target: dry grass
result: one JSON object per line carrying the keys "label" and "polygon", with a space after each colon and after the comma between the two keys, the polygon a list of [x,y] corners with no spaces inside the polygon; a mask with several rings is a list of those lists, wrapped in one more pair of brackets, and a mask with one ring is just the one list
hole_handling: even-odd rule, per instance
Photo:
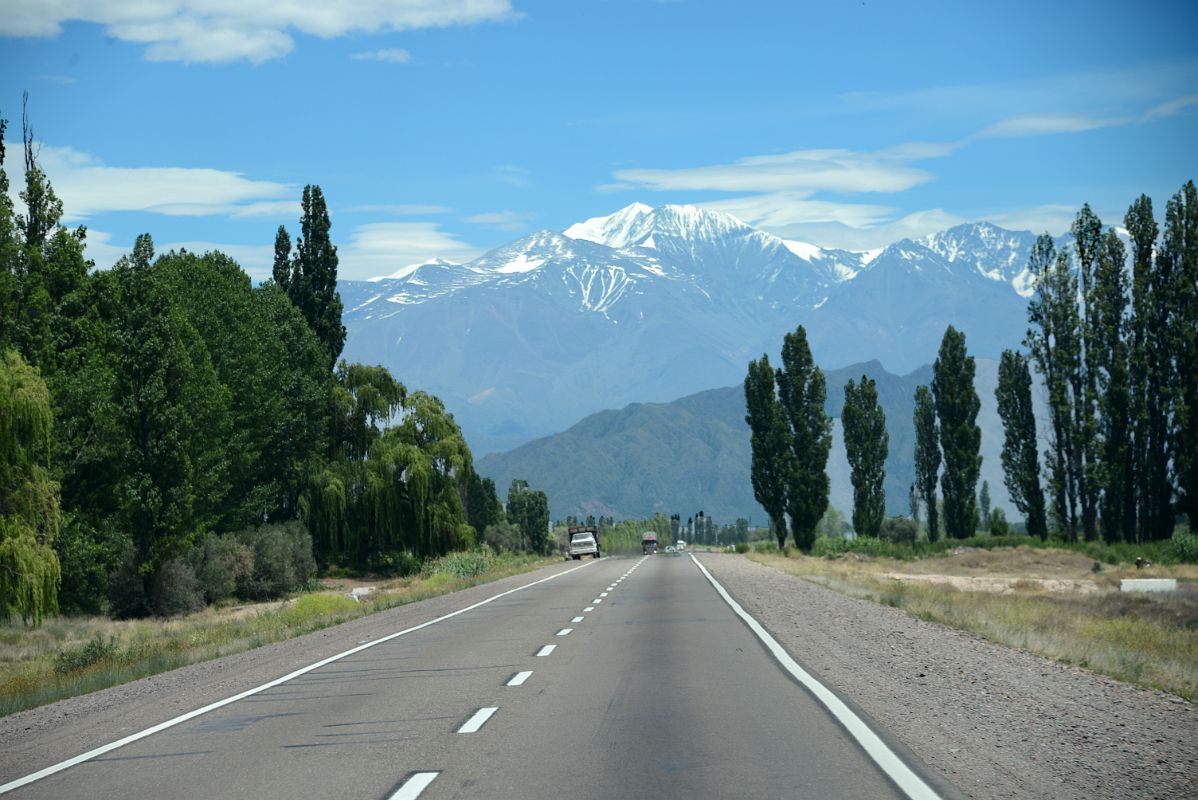
{"label": "dry grass", "polygon": [[13,624],[0,626],[0,715],[91,692],[179,667],[259,647],[390,608],[536,569],[550,562],[544,559],[511,558],[498,560],[487,572],[470,578],[457,578],[443,573],[371,583],[377,590],[357,603],[345,596],[348,590],[339,580],[337,588],[285,601],[211,608],[182,618],[117,621],[100,617],[54,618],[35,629]]}
{"label": "dry grass", "polygon": [[[1093,561],[1068,551],[1018,548],[1003,550],[965,552],[911,562],[856,556],[834,559],[757,554],[752,559],[850,595],[897,607],[916,617],[979,634],[991,640],[1076,665],[1141,686],[1168,691],[1194,702],[1198,693],[1198,566],[1184,565],[1137,570],[1133,567],[1107,567],[1092,573]],[[1178,577],[1180,590],[1170,593],[1121,593],[1118,580],[1127,577]],[[1092,591],[1078,591],[1070,582],[1092,584]],[[928,577],[954,577],[954,582],[932,580]]]}

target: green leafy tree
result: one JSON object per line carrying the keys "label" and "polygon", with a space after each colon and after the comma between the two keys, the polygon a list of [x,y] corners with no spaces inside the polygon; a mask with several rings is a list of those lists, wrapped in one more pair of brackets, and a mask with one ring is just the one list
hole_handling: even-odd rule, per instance
{"label": "green leafy tree", "polygon": [[1076,300],[1078,283],[1071,269],[1067,252],[1057,253],[1051,235],[1041,234],[1034,244],[1028,266],[1035,282],[1035,294],[1028,306],[1029,326],[1025,342],[1038,371],[1043,375],[1048,394],[1052,433],[1048,460],[1050,489],[1053,497],[1053,509],[1059,527],[1066,531],[1069,539],[1075,542],[1078,532],[1077,500],[1078,450],[1075,438],[1073,406],[1075,378],[1080,369],[1079,326]]}
{"label": "green leafy tree", "polygon": [[1173,411],[1170,432],[1171,448],[1180,508],[1187,516],[1192,530],[1198,529],[1198,192],[1193,181],[1188,181],[1171,199],[1167,206],[1160,260],[1168,263],[1168,271],[1171,276],[1172,321],[1169,327],[1169,350],[1173,355]]}
{"label": "green leafy tree", "polygon": [[510,486],[507,499],[507,519],[521,530],[522,547],[526,552],[545,553],[548,543],[548,531],[549,517],[547,497],[543,491],[532,490],[526,480],[514,479]]}
{"label": "green leafy tree", "polygon": [[1096,272],[1101,256],[1103,238],[1101,221],[1085,203],[1070,228],[1075,240],[1075,250],[1082,295],[1082,307],[1077,342],[1081,355],[1077,370],[1072,377],[1074,427],[1077,452],[1077,482],[1083,535],[1087,541],[1097,539],[1097,512],[1101,485],[1100,470],[1100,433],[1097,413],[1099,404],[1098,378],[1104,354],[1096,280]]}
{"label": "green leafy tree", "polygon": [[975,362],[966,352],[965,334],[949,325],[943,338],[938,357],[933,365],[934,373],[932,388],[940,430],[940,438],[945,467],[940,481],[944,499],[946,535],[956,538],[965,538],[973,535],[977,528],[976,485],[981,464],[980,447],[981,431],[976,422],[980,401],[974,388]]}
{"label": "green leafy tree", "polygon": [[983,480],[978,500],[979,512],[979,523],[983,531],[989,531],[989,522],[991,499],[988,481]]}
{"label": "green leafy tree", "polygon": [[[751,432],[751,477],[755,498],[766,511],[781,547],[785,545],[787,530],[785,517],[787,481],[789,462],[786,422],[776,396],[774,371],[764,353],[760,360],[751,360],[744,384],[747,411],[746,420]],[[673,536],[677,538],[680,517],[675,514]]]}
{"label": "green leafy tree", "polygon": [[291,241],[285,226],[281,225],[277,229],[274,247],[274,259],[272,271],[272,277],[276,285],[285,293],[289,292],[292,268]]}
{"label": "green leafy tree", "polygon": [[1088,305],[1093,308],[1092,344],[1095,354],[1092,365],[1095,373],[1099,401],[1101,458],[1096,478],[1101,488],[1101,533],[1108,543],[1134,539],[1134,472],[1132,468],[1131,411],[1129,387],[1128,340],[1126,251],[1115,231],[1111,230],[1103,237]]}
{"label": "green leafy tree", "polygon": [[[288,287],[290,296],[326,349],[330,369],[336,363],[344,347],[346,332],[341,320],[343,307],[337,288],[338,255],[330,237],[331,223],[323,194],[319,186],[309,185],[304,188],[302,201],[301,238],[297,240],[292,276]],[[281,243],[276,236],[276,254]]]}
{"label": "green leafy tree", "polygon": [[18,280],[20,245],[13,201],[9,194],[9,179],[4,165],[6,156],[5,135],[7,120],[0,116],[0,350],[14,344],[19,285]]}
{"label": "green leafy tree", "polygon": [[1168,327],[1170,282],[1162,262],[1154,257],[1159,228],[1154,217],[1151,200],[1144,194],[1131,205],[1125,217],[1125,226],[1132,241],[1132,301],[1133,317],[1130,360],[1134,464],[1137,501],[1137,541],[1170,537],[1173,526],[1169,472],[1170,377]]}
{"label": "green leafy tree", "polygon": [[789,438],[789,466],[786,496],[786,508],[790,521],[791,533],[796,545],[804,552],[810,552],[815,538],[814,531],[828,504],[829,484],[826,465],[831,445],[831,420],[825,412],[826,385],[823,373],[814,363],[804,328],[800,325],[795,332],[785,335],[782,350],[782,366],[776,373],[780,402]]}
{"label": "green leafy tree", "polygon": [[1026,358],[1015,352],[1008,350],[1003,352],[1000,361],[996,394],[998,410],[1003,425],[1004,437],[1001,456],[1004,475],[1004,482],[1012,501],[1025,518],[1028,534],[1043,539],[1048,537],[1044,496],[1040,480],[1040,468],[1036,435],[1036,428],[1031,391],[1031,377]]}
{"label": "green leafy tree", "polygon": [[58,610],[57,594],[60,581],[60,566],[54,547],[59,532],[61,515],[58,484],[50,478],[51,433],[53,424],[49,391],[36,370],[25,363],[15,351],[7,350],[0,359],[0,620],[18,613],[26,623],[39,624],[44,616]]}
{"label": "green leafy tree", "polygon": [[844,438],[854,492],[854,502],[852,520],[855,531],[861,536],[876,537],[885,516],[885,493],[883,487],[889,438],[885,425],[885,414],[878,402],[876,383],[863,374],[859,385],[850,379],[844,386],[845,401],[842,416]]}
{"label": "green leafy tree", "polygon": [[938,427],[934,400],[927,386],[918,386],[915,395],[914,426],[916,439],[914,456],[916,475],[915,490],[922,499],[926,509],[928,536],[930,543],[939,540],[937,488],[941,458]]}

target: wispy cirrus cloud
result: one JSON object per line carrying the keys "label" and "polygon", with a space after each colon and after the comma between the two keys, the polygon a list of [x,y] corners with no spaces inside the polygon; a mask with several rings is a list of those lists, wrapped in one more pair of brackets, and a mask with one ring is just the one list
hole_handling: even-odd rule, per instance
{"label": "wispy cirrus cloud", "polygon": [[535,212],[524,212],[508,210],[493,212],[486,212],[466,217],[465,221],[476,224],[484,225],[510,231],[518,231],[525,230],[533,219],[537,216]]}
{"label": "wispy cirrus cloud", "polygon": [[53,37],[61,34],[63,23],[84,22],[103,26],[108,37],[120,41],[145,45],[146,60],[215,63],[242,61],[260,63],[287,55],[294,47],[293,32],[329,39],[356,34],[373,34],[506,20],[518,17],[509,0],[372,0],[368,2],[332,3],[327,0],[287,0],[283,2],[231,2],[224,0],[58,0],[8,0],[0,17],[0,37]]}
{"label": "wispy cirrus cloud", "polygon": [[401,48],[384,48],[376,50],[355,53],[350,56],[351,60],[365,61],[373,61],[404,64],[408,63],[412,60],[412,56],[410,52]]}
{"label": "wispy cirrus cloud", "polygon": [[452,211],[450,207],[432,204],[365,204],[349,207],[349,211],[359,213],[377,213],[398,216],[431,215],[445,214]]}
{"label": "wispy cirrus cloud", "polygon": [[[104,212],[144,212],[172,216],[200,216],[221,215],[233,217],[299,216],[298,188],[284,183],[251,179],[241,173],[210,168],[174,167],[123,167],[107,165],[94,156],[71,147],[39,145],[39,162],[64,205],[68,222],[80,221]],[[17,161],[11,181],[14,202],[20,203],[16,188],[24,185],[23,163]],[[20,143],[6,143],[12,152],[20,150]]]}
{"label": "wispy cirrus cloud", "polygon": [[389,275],[406,266],[423,263],[434,258],[443,258],[458,262],[469,261],[481,254],[482,249],[459,239],[451,233],[443,230],[435,222],[385,222],[364,224],[355,228],[345,243],[339,245],[339,277],[346,279],[364,279],[381,275]]}

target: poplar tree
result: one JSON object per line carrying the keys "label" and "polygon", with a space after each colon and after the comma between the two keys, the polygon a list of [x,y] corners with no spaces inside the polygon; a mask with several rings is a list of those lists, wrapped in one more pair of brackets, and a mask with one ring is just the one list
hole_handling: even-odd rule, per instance
{"label": "poplar tree", "polygon": [[1169,272],[1173,278],[1170,296],[1172,303],[1172,320],[1170,325],[1169,350],[1173,355],[1173,412],[1170,433],[1172,456],[1180,508],[1187,516],[1191,530],[1198,529],[1198,192],[1193,181],[1188,181],[1167,204],[1161,259],[1169,263]]}
{"label": "poplar tree", "polygon": [[851,476],[854,492],[854,502],[852,519],[854,529],[860,536],[877,537],[885,514],[885,495],[883,487],[889,438],[885,425],[885,414],[878,402],[876,382],[863,375],[859,384],[850,379],[844,386],[845,401],[841,419],[847,456],[852,471]]}
{"label": "poplar tree", "polygon": [[988,532],[990,528],[989,524],[991,504],[991,499],[988,481],[983,480],[980,492],[978,497],[979,515],[979,523],[982,530]]}
{"label": "poplar tree", "polygon": [[18,282],[17,272],[20,247],[16,223],[14,205],[9,193],[9,180],[4,166],[6,157],[5,136],[8,121],[0,116],[0,350],[10,345],[15,334]]}
{"label": "poplar tree", "polygon": [[965,335],[950,325],[944,335],[938,357],[933,366],[934,374],[932,388],[940,430],[940,436],[945,468],[941,477],[941,487],[944,498],[945,524],[946,534],[954,538],[966,538],[973,535],[977,528],[978,518],[975,492],[981,463],[980,448],[981,431],[976,422],[980,401],[974,388],[975,364],[973,357],[967,357]]}
{"label": "poplar tree", "polygon": [[1090,295],[1086,305],[1093,308],[1094,324],[1092,338],[1095,354],[1093,361],[1100,414],[1101,460],[1095,477],[1101,488],[1101,518],[1103,538],[1108,542],[1134,539],[1134,486],[1131,459],[1129,373],[1127,342],[1128,320],[1126,312],[1128,290],[1125,247],[1112,229],[1103,238]]}
{"label": "poplar tree", "polygon": [[1075,438],[1077,453],[1077,480],[1083,535],[1087,541],[1097,538],[1097,511],[1100,482],[1099,475],[1098,376],[1104,354],[1098,314],[1098,293],[1095,289],[1095,273],[1103,243],[1102,224],[1087,203],[1083,205],[1071,227],[1075,240],[1075,249],[1082,296],[1082,308],[1077,336],[1077,345],[1080,355],[1075,372],[1071,377],[1074,400],[1073,407]]}
{"label": "poplar tree", "polygon": [[1078,454],[1074,432],[1073,395],[1074,379],[1079,372],[1077,281],[1071,269],[1067,252],[1057,253],[1051,235],[1041,234],[1033,246],[1028,265],[1035,284],[1035,293],[1028,306],[1029,327],[1025,342],[1038,371],[1044,376],[1051,416],[1051,438],[1049,458],[1049,481],[1057,522],[1072,542],[1077,540],[1077,469]]}
{"label": "poplar tree", "polygon": [[926,511],[929,542],[937,542],[939,537],[937,493],[936,489],[941,459],[938,428],[934,401],[927,386],[918,386],[915,395],[914,426],[916,439],[914,456],[916,475],[915,489],[923,500]]}
{"label": "poplar tree", "polygon": [[274,259],[272,273],[273,280],[279,288],[288,293],[291,280],[292,262],[290,237],[285,227],[280,224],[276,234],[274,249]]}
{"label": "poplar tree", "polygon": [[826,465],[831,445],[831,420],[825,412],[826,385],[823,373],[814,363],[804,328],[800,325],[795,332],[785,334],[782,351],[782,366],[776,374],[780,400],[789,438],[789,470],[786,493],[786,507],[795,544],[804,552],[809,552],[814,542],[814,530],[828,506],[829,482]]}
{"label": "poplar tree", "polygon": [[787,482],[789,464],[786,422],[776,396],[775,374],[767,355],[763,354],[760,360],[750,360],[744,386],[747,414],[745,419],[750,428],[752,460],[751,465],[751,478],[755,497],[768,514],[780,548],[785,545],[787,530],[785,515]]}
{"label": "poplar tree", "polygon": [[1045,540],[1047,536],[1045,502],[1040,480],[1040,469],[1036,436],[1036,428],[1031,391],[1031,377],[1026,358],[1015,352],[1008,350],[1003,352],[1000,361],[996,394],[998,410],[1004,428],[1004,440],[1001,457],[1004,474],[1004,483],[1014,505],[1025,517],[1028,534]]}
{"label": "poplar tree", "polygon": [[[346,331],[341,321],[343,307],[337,288],[338,255],[329,235],[331,225],[325,200],[319,186],[309,185],[304,188],[302,201],[301,238],[297,241],[289,294],[325,347],[330,369],[335,365],[344,347]],[[281,244],[276,236],[276,248]]]}
{"label": "poplar tree", "polygon": [[1171,489],[1168,468],[1169,392],[1167,343],[1166,334],[1169,304],[1168,285],[1161,263],[1153,257],[1159,229],[1154,217],[1150,198],[1142,194],[1131,206],[1125,218],[1125,226],[1132,240],[1132,303],[1134,319],[1131,342],[1132,423],[1134,427],[1134,463],[1137,500],[1137,538],[1141,541],[1167,537],[1172,533]]}

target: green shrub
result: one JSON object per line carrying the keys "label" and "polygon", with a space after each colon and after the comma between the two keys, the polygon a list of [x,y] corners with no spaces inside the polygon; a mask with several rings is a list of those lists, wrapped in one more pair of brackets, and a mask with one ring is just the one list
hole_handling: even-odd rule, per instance
{"label": "green shrub", "polygon": [[484,573],[490,569],[496,562],[496,558],[489,553],[479,550],[454,552],[440,558],[425,562],[421,572],[422,576],[431,577],[442,575],[458,579],[468,579]]}
{"label": "green shrub", "polygon": [[1180,532],[1175,533],[1171,541],[1172,548],[1175,556],[1178,561],[1186,563],[1198,563],[1198,534],[1178,531]]}
{"label": "green shrub", "polygon": [[106,642],[98,633],[95,638],[83,645],[64,648],[55,655],[54,662],[54,671],[60,675],[66,675],[86,668],[105,660],[113,658],[116,654],[118,649],[115,637],[109,637]]}
{"label": "green shrub", "polygon": [[204,594],[199,581],[190,565],[184,559],[172,559],[161,566],[154,577],[150,599],[153,613],[159,616],[168,617],[184,615],[200,610],[205,606]]}
{"label": "green shrub", "polygon": [[817,538],[813,546],[812,555],[818,557],[837,558],[850,550],[850,540],[842,536],[822,536]]}
{"label": "green shrub", "polygon": [[992,536],[1005,536],[1010,534],[1010,526],[1006,518],[1005,513],[1001,508],[996,507],[990,511],[988,523],[988,528]]}
{"label": "green shrub", "polygon": [[236,592],[238,584],[252,575],[254,567],[254,550],[230,536],[219,536],[208,533],[191,553],[189,560],[198,580],[206,602],[210,604],[225,598],[232,597]]}
{"label": "green shrub", "polygon": [[253,572],[238,582],[237,594],[248,599],[267,599],[279,597],[299,589],[315,576],[316,567],[312,549],[312,538],[302,522],[293,521],[282,524],[272,524],[244,531],[236,535],[238,540],[253,551]]}
{"label": "green shrub", "polygon": [[359,602],[342,595],[320,594],[308,594],[302,596],[282,613],[285,624],[289,627],[303,627],[333,615],[356,614],[359,609]]}
{"label": "green shrub", "polygon": [[918,532],[918,525],[909,517],[887,517],[882,522],[879,534],[879,538],[889,542],[914,543]]}
{"label": "green shrub", "polygon": [[496,552],[515,552],[520,548],[521,540],[521,534],[518,527],[508,522],[504,521],[488,525],[483,532],[483,541]]}
{"label": "green shrub", "polygon": [[737,542],[734,547],[735,552],[738,554],[744,554],[749,552],[750,548],[749,544],[745,542]]}
{"label": "green shrub", "polygon": [[145,617],[151,614],[150,600],[145,590],[144,575],[140,572],[136,548],[131,542],[124,546],[118,565],[108,578],[108,593],[110,612],[115,619],[123,619]]}
{"label": "green shrub", "polygon": [[372,554],[367,560],[367,571],[372,574],[404,577],[418,573],[422,565],[420,559],[413,553],[406,551],[394,551],[392,552]]}

